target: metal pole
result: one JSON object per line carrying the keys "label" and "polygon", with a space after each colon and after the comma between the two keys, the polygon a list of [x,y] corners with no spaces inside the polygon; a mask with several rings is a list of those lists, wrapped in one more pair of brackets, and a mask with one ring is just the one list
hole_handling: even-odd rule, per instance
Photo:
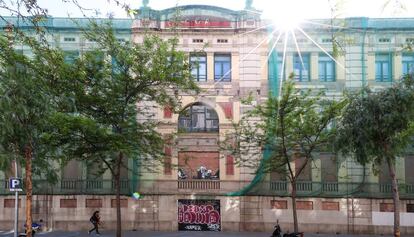
{"label": "metal pole", "polygon": [[[19,200],[18,196],[18,192],[16,189],[15,194],[15,212],[14,229],[14,237],[18,237],[18,204]],[[15,168],[15,175],[16,179],[18,176],[17,161],[15,158],[14,162]]]}

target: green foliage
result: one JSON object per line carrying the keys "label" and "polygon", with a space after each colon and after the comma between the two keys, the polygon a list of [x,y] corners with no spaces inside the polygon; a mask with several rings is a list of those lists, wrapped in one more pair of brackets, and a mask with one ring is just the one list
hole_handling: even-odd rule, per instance
{"label": "green foliage", "polygon": [[176,50],[178,40],[175,38],[164,40],[155,35],[145,35],[141,43],[126,43],[118,42],[110,24],[99,25],[91,21],[90,27],[84,30],[84,34],[89,41],[96,42],[96,47],[71,63],[63,66],[60,71],[69,76],[59,78],[54,89],[54,93],[59,109],[52,117],[50,123],[55,129],[46,136],[51,144],[61,149],[63,156],[63,164],[72,159],[81,160],[93,169],[95,175],[101,175],[108,169],[112,175],[116,192],[117,207],[116,211],[117,223],[117,236],[121,236],[120,181],[122,167],[128,167],[128,159],[134,159],[134,163],[145,169],[152,171],[159,167],[165,157],[164,152],[164,136],[157,131],[158,122],[153,119],[159,107],[168,107],[173,110],[177,110],[180,105],[179,91],[195,95],[199,90],[190,75],[189,63],[185,53]]}
{"label": "green foliage", "polygon": [[[229,136],[229,141],[228,146],[236,157],[240,165],[253,167],[257,168],[257,177],[262,177],[262,173],[267,173],[276,172],[283,175],[289,179],[292,188],[290,194],[293,205],[294,232],[298,232],[298,225],[296,209],[296,182],[304,169],[313,158],[314,151],[320,151],[328,148],[329,143],[333,140],[335,133],[335,128],[329,127],[340,114],[345,102],[323,99],[323,93],[314,93],[310,90],[304,91],[295,88],[295,85],[291,75],[289,80],[284,82],[280,97],[276,98],[269,96],[269,99],[263,104],[257,106],[245,114],[238,124],[235,124],[235,133]],[[293,168],[291,164],[298,159],[304,159],[302,164]],[[257,182],[256,178],[253,182]]]}
{"label": "green foliage", "polygon": [[413,131],[414,106],[412,102],[414,98],[413,84],[414,82],[412,75],[406,75],[403,79],[395,84],[391,87],[378,92],[373,92],[365,87],[363,93],[353,94],[348,94],[347,98],[349,102],[339,123],[338,134],[336,141],[336,150],[346,154],[353,154],[358,162],[362,164],[373,162],[380,165],[384,158],[389,159],[394,162],[395,156],[401,154],[410,142]]}
{"label": "green foliage", "polygon": [[[49,64],[45,62],[44,57],[53,51],[42,50],[42,46],[38,45],[33,52],[34,56],[30,58],[17,52],[12,47],[9,37],[0,37],[0,111],[2,111],[0,117],[0,161],[1,169],[6,170],[10,168],[11,161],[16,158],[22,166],[25,164],[25,150],[29,145],[33,150],[33,173],[38,176],[42,175],[51,180],[56,180],[56,174],[49,163],[53,151],[43,139],[43,135],[50,129],[48,118],[53,112],[55,108],[52,98],[49,95],[48,90],[50,83],[50,79],[54,78]],[[32,40],[28,38],[23,40]]]}
{"label": "green foliage", "polygon": [[289,80],[284,83],[282,93],[279,98],[270,97],[264,104],[256,106],[255,108],[247,113],[235,127],[236,134],[232,136],[234,149],[233,150],[234,154],[238,157],[242,165],[257,166],[257,160],[252,159],[251,156],[261,157],[263,151],[270,157],[264,165],[262,172],[273,172],[286,173],[291,180],[294,180],[299,174],[290,169],[289,163],[299,158],[313,159],[313,151],[327,149],[329,142],[333,139],[335,132],[335,128],[329,128],[336,117],[339,116],[341,109],[344,105],[344,101],[337,102],[337,101],[323,99],[323,93],[316,94],[311,91],[303,91],[296,89],[293,81]]}
{"label": "green foliage", "polygon": [[62,97],[60,105],[62,110],[53,117],[52,124],[57,130],[49,135],[49,139],[61,141],[56,145],[62,147],[67,159],[75,158],[89,163],[93,163],[99,160],[105,163],[102,169],[109,169],[114,176],[119,175],[118,168],[123,165],[119,160],[119,155],[134,159],[147,168],[152,169],[164,158],[163,149],[163,137],[156,129],[158,124],[154,119],[153,110],[160,106],[168,106],[174,110],[180,105],[179,90],[194,93],[198,92],[198,87],[191,79],[187,57],[184,53],[176,50],[177,39],[173,38],[165,41],[154,35],[146,35],[142,43],[123,43],[117,41],[110,24],[100,25],[91,22],[90,28],[84,31],[86,38],[97,43],[97,47],[93,50],[85,53],[72,64],[69,68],[70,79],[64,78],[54,92]]}
{"label": "green foliage", "polygon": [[391,179],[394,207],[394,236],[400,236],[399,191],[396,175],[395,164],[396,156],[403,152],[411,141],[414,133],[414,105],[412,102],[414,98],[414,80],[413,75],[405,75],[403,78],[392,86],[379,92],[373,92],[366,88],[359,95],[355,94],[348,95],[349,104],[345,109],[339,125],[336,143],[336,150],[346,154],[352,154],[358,162],[364,165],[370,163],[378,166],[385,161],[387,165]]}
{"label": "green foliage", "polygon": [[343,29],[346,28],[346,23],[344,19],[342,17],[344,8],[344,4],[345,6],[347,0],[328,0],[331,15],[330,20],[331,30],[330,28],[331,33],[332,45],[332,55],[335,59],[339,56],[344,55],[345,51],[344,47],[345,45],[345,35]]}

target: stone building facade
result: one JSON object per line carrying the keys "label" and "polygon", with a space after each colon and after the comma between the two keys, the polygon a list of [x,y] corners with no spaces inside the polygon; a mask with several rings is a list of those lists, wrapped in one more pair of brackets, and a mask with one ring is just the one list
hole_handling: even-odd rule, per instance
{"label": "stone building facade", "polygon": [[[268,21],[261,18],[260,13],[249,9],[237,11],[211,6],[190,5],[184,7],[161,10],[154,10],[146,6],[141,8],[134,20],[113,20],[119,39],[140,43],[147,32],[156,33],[164,39],[178,36],[180,50],[188,52],[194,78],[202,89],[200,95],[181,94],[183,110],[176,114],[166,108],[154,109],[155,118],[163,122],[158,131],[166,135],[177,134],[175,142],[165,146],[166,161],[159,173],[152,173],[142,170],[139,178],[131,173],[124,172],[122,206],[124,229],[169,230],[270,231],[278,218],[284,230],[293,229],[291,213],[292,203],[288,197],[289,185],[276,174],[268,174],[259,182],[252,185],[255,176],[254,169],[237,166],[233,157],[220,151],[218,143],[247,110],[267,99],[269,91],[277,91],[280,79],[293,71],[297,80],[296,87],[305,89],[324,90],[329,98],[340,98],[344,90],[354,90],[366,85],[375,90],[390,86],[405,73],[412,72],[414,65],[414,54],[404,47],[414,42],[414,19],[385,19],[351,18],[335,20],[333,28],[331,20],[312,20],[303,22],[293,35],[286,36]],[[384,168],[377,176],[370,167],[362,167],[349,158],[337,157],[329,153],[320,153],[317,159],[307,167],[303,178],[298,185],[298,214],[300,229],[306,232],[335,233],[368,233],[383,234],[392,232],[392,202],[389,176]],[[62,171],[60,183],[56,186],[40,183],[34,198],[34,218],[45,220],[50,229],[78,229],[87,227],[87,219],[94,209],[100,209],[108,228],[115,225],[113,188],[109,173],[96,180],[81,163],[72,162]],[[397,174],[401,190],[401,219],[402,233],[414,234],[414,175],[410,170],[414,165],[412,154],[397,159]],[[52,18],[54,33],[50,39],[73,56],[94,43],[83,40],[78,29],[68,23],[68,19]],[[7,228],[11,227],[14,202],[6,183],[0,187],[0,223]],[[241,99],[253,96],[253,103],[249,105],[242,104]],[[131,197],[132,192],[139,192],[142,198],[136,199]],[[74,188],[70,185],[75,179],[81,185]],[[332,39],[338,40],[338,48],[334,49]],[[339,53],[333,59],[329,55],[338,49]],[[192,216],[198,215],[206,219],[193,220]],[[20,217],[24,217],[23,201]],[[6,179],[5,174],[0,174],[0,179]]]}

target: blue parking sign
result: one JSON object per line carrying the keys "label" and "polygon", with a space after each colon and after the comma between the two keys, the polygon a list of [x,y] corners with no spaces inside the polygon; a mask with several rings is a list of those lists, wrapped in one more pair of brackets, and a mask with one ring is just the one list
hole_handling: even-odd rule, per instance
{"label": "blue parking sign", "polygon": [[15,178],[13,177],[9,179],[9,187],[10,191],[15,191],[13,192],[22,191],[22,180],[19,178]]}

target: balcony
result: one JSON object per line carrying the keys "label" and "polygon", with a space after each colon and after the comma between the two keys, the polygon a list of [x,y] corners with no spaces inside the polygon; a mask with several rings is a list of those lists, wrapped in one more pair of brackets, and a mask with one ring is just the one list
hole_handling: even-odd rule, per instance
{"label": "balcony", "polygon": [[[134,192],[138,192],[145,195],[170,194],[201,194],[224,195],[242,190],[251,183],[248,181],[205,180],[149,180],[141,179],[136,184],[131,180],[123,179],[120,184],[121,195],[130,195]],[[392,198],[392,189],[390,184],[366,183],[346,183],[297,181],[297,196],[302,197],[344,197],[349,196],[353,197],[374,198]],[[92,180],[82,179],[64,179],[52,184],[44,180],[33,180],[33,194],[77,195],[111,195],[115,194],[115,184],[113,180],[108,180],[96,179]],[[256,184],[250,189],[243,193],[243,195],[284,196],[290,196],[291,187],[288,181],[263,181]],[[414,198],[414,184],[400,184],[399,189],[401,198]],[[0,195],[12,195],[9,189],[7,180],[0,180]]]}
{"label": "balcony", "polygon": [[178,189],[191,190],[220,190],[220,180],[178,180]]}

